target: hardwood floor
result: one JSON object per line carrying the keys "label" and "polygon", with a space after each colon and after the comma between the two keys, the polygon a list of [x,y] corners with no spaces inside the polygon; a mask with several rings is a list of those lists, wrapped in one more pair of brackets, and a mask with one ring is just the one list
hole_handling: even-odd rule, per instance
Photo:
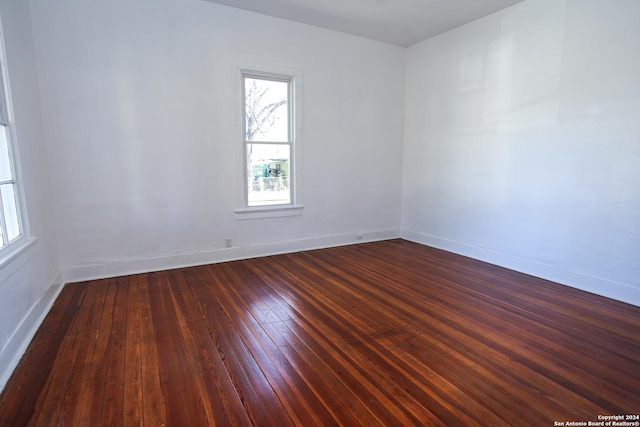
{"label": "hardwood floor", "polygon": [[95,426],[99,425],[192,426],[227,425],[250,426],[378,426],[553,426],[555,421],[599,421],[598,415],[640,414],[640,308],[402,240],[394,240],[66,285],[0,398],[0,426]]}

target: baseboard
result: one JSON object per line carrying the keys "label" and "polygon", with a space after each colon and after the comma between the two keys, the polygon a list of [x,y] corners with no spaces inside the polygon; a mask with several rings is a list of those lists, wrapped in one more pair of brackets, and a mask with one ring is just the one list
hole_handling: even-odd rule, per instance
{"label": "baseboard", "polygon": [[33,305],[9,339],[0,353],[0,391],[2,391],[28,347],[47,314],[63,288],[63,284],[62,273],[59,273],[49,286],[45,292]]}
{"label": "baseboard", "polygon": [[400,234],[400,229],[387,229],[337,235],[315,237],[297,240],[292,240],[242,247],[235,247],[189,253],[173,254],[164,256],[134,259],[98,264],[71,267],[64,269],[63,275],[65,283],[69,283],[157,271],[230,261],[302,251],[399,238]]}
{"label": "baseboard", "polygon": [[625,284],[558,268],[554,266],[486,249],[409,230],[401,230],[401,237],[410,241],[472,258],[561,284],[637,306],[640,306],[640,288]]}

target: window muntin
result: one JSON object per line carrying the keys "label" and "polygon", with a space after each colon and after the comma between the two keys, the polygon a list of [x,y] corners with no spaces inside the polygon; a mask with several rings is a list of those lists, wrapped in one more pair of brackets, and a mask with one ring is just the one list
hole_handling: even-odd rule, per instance
{"label": "window muntin", "polygon": [[242,77],[243,117],[243,139],[245,166],[245,207],[256,207],[292,205],[294,201],[293,193],[294,185],[292,172],[294,159],[293,150],[294,141],[293,96],[293,76],[277,76],[252,72],[243,72]]}

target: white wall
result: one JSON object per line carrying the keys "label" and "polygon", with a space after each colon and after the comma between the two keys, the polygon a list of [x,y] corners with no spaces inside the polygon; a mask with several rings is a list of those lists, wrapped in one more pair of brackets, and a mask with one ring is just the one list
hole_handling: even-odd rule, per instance
{"label": "white wall", "polygon": [[[634,0],[530,0],[406,49],[197,0],[31,1],[34,35],[61,248],[68,281],[351,242],[363,230],[367,239],[394,237],[402,227],[402,236],[640,305],[639,121],[638,2]],[[304,86],[303,177],[305,210],[301,217],[240,221],[234,218],[239,184],[238,129],[233,125],[236,89],[233,73],[234,60],[302,69]],[[223,249],[225,238],[233,238],[234,249]]]}
{"label": "white wall", "polygon": [[28,3],[20,0],[0,0],[0,16],[4,35],[10,87],[13,103],[19,155],[29,223],[32,235],[38,237],[28,249],[4,265],[0,271],[0,391],[3,387],[56,296],[62,285],[55,243],[55,224],[52,217],[52,206],[51,193],[48,182],[48,170],[39,99],[38,86]]}
{"label": "white wall", "polygon": [[530,0],[409,48],[407,56],[402,224],[404,237],[485,260],[607,296],[640,305],[640,24],[640,3],[636,0]]}
{"label": "white wall", "polygon": [[[81,0],[31,0],[45,126],[48,139],[62,259],[69,281],[311,247],[355,242],[356,233],[365,231],[364,240],[399,236],[405,49],[398,47],[197,0],[115,0],[92,2]],[[303,77],[303,215],[298,217],[237,221],[234,214],[241,175],[238,154],[239,130],[233,125],[237,94],[233,64],[234,60],[301,69]],[[231,238],[236,248],[224,250],[224,238]]]}

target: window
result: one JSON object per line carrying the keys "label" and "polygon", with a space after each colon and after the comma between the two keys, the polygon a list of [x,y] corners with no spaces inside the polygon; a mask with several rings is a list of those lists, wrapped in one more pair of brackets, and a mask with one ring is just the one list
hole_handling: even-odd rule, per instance
{"label": "window", "polygon": [[244,145],[246,168],[246,203],[247,207],[277,205],[287,205],[292,203],[292,187],[291,177],[293,134],[292,126],[291,77],[266,77],[262,75],[255,75],[244,73],[243,79],[244,117]]}
{"label": "window", "polygon": [[297,135],[299,127],[298,94],[299,73],[294,72],[277,73],[240,69],[243,161],[243,209],[235,212],[242,214],[261,212],[279,212],[281,217],[285,211],[300,210],[300,188],[298,164],[299,152],[299,143]]}
{"label": "window", "polygon": [[0,39],[0,250],[15,242],[23,233],[20,211],[14,159],[14,133],[9,101],[9,94],[2,39]]}

